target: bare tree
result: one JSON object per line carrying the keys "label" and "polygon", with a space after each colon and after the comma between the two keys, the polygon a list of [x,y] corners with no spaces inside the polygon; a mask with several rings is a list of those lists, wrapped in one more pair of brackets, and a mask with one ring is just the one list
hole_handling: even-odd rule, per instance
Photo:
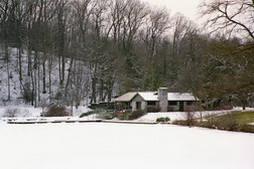
{"label": "bare tree", "polygon": [[208,26],[212,28],[212,32],[215,32],[221,30],[225,31],[225,33],[227,33],[229,37],[232,36],[236,36],[236,34],[244,35],[247,39],[254,39],[254,36],[253,17],[254,2],[251,0],[217,0],[215,1],[206,1],[200,5],[201,13],[201,15],[206,16],[210,17],[209,18],[206,23],[206,26]]}
{"label": "bare tree", "polygon": [[[253,52],[254,47],[253,43],[254,37],[253,16],[254,2],[251,0],[228,0],[226,1],[218,0],[215,1],[206,1],[200,5],[201,15],[209,18],[207,21],[205,26],[208,26],[212,33],[217,33],[217,35],[220,39],[221,43],[218,44],[218,41],[213,44],[213,51],[214,52],[210,51],[210,57],[213,62],[217,62],[217,69],[221,71],[217,75],[218,79],[220,79],[216,86],[217,90],[213,93],[220,93],[220,95],[232,95],[237,98],[242,105],[244,110],[249,96],[249,95],[253,90],[253,79],[251,70],[253,66],[253,59],[250,54]],[[232,81],[236,82],[232,86]]]}
{"label": "bare tree", "polygon": [[144,44],[145,49],[143,53],[144,56],[141,56],[142,62],[144,63],[142,68],[143,76],[143,82],[142,86],[143,90],[155,90],[161,85],[157,80],[160,75],[159,70],[159,65],[163,64],[167,64],[167,59],[165,59],[165,55],[161,57],[160,52],[163,37],[166,33],[170,33],[168,31],[170,27],[170,20],[169,13],[165,10],[167,9],[154,9],[156,10],[151,10],[149,16],[148,16],[144,27],[140,32],[140,36]]}
{"label": "bare tree", "polygon": [[122,29],[122,34],[121,38],[122,42],[122,49],[124,57],[125,63],[124,61],[122,72],[124,76],[123,80],[122,78],[123,84],[122,83],[124,91],[133,90],[134,88],[138,88],[140,74],[138,73],[140,72],[138,66],[137,57],[135,53],[134,47],[136,38],[137,38],[138,32],[142,27],[149,13],[148,6],[140,1],[131,0],[126,2],[126,7],[124,13],[124,17]]}
{"label": "bare tree", "polygon": [[8,46],[10,45],[8,40],[9,28],[8,22],[10,21],[12,16],[11,17],[12,10],[16,10],[12,8],[9,8],[11,4],[12,3],[8,0],[6,0],[1,3],[0,4],[0,9],[1,15],[0,13],[1,19],[0,25],[1,23],[1,38],[3,39],[4,47],[4,59],[6,63],[7,81],[7,87],[8,91],[7,96],[7,100],[10,100],[11,96],[10,81],[10,72],[9,65],[10,67],[9,51]]}

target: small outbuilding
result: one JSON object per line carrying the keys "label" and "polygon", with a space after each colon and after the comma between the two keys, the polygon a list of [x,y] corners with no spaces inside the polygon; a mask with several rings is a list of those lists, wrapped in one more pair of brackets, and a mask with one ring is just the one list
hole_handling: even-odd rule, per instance
{"label": "small outbuilding", "polygon": [[115,99],[116,104],[119,105],[124,109],[135,111],[138,110],[156,110],[161,112],[174,111],[182,111],[186,110],[189,106],[192,106],[194,102],[199,101],[190,93],[177,93],[167,92],[167,88],[163,87],[161,87],[157,91],[151,92],[153,91],[145,92],[130,92],[123,95]]}

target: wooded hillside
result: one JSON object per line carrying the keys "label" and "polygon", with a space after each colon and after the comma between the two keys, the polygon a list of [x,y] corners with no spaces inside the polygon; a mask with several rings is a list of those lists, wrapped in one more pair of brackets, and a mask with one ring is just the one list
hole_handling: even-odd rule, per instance
{"label": "wooded hillside", "polygon": [[[253,46],[253,27],[245,24],[245,21],[234,20],[235,17],[242,13],[248,16],[252,16],[248,9],[253,10],[253,2],[249,0],[242,1],[237,0],[232,3],[220,3],[210,2],[201,4],[202,14],[212,16],[219,16],[208,21],[209,28],[214,28],[213,34],[205,33],[190,20],[178,13],[171,16],[168,10],[150,6],[140,0],[59,0],[0,0],[0,70],[2,74],[0,84],[2,90],[1,99],[6,101],[21,97],[27,102],[36,106],[44,104],[45,99],[56,100],[65,105],[73,104],[78,106],[82,101],[89,99],[89,103],[96,103],[100,101],[109,101],[113,96],[130,91],[156,90],[161,86],[167,86],[170,91],[191,92],[205,102],[209,102],[215,98],[220,102],[224,100],[228,101],[235,100],[245,105],[252,98],[254,81]],[[231,7],[235,9],[233,14],[226,12]],[[247,36],[238,36],[237,32]],[[221,23],[220,19],[226,21]]]}

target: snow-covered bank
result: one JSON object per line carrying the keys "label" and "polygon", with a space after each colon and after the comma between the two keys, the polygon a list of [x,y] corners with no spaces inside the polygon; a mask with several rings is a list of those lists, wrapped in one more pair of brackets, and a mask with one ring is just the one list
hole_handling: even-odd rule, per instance
{"label": "snow-covered bank", "polygon": [[[16,109],[18,113],[17,112],[16,117],[40,117],[42,112],[45,111],[41,108],[39,107],[37,108],[32,107],[34,106],[21,105],[17,106],[0,106],[0,116],[1,118],[4,114],[6,110],[11,109]],[[84,106],[80,106],[78,109],[74,108],[73,109],[73,116],[80,116],[81,114],[91,110],[91,109],[87,108],[89,107]],[[71,112],[71,108],[69,107],[67,107],[67,109],[70,113]]]}
{"label": "snow-covered bank", "polygon": [[[5,107],[0,107],[0,122],[7,122],[8,120],[12,120],[21,122],[30,121],[44,121],[65,120],[80,120],[79,115],[86,112],[92,110],[87,107],[83,107],[81,106],[77,109],[73,108],[73,116],[67,117],[51,117],[45,118],[40,117],[41,114],[43,110],[42,108],[34,108],[31,106],[9,106]],[[171,120],[169,121],[172,122],[175,120],[181,120],[185,119],[187,113],[183,112],[158,112],[156,113],[148,113],[140,118],[137,119],[132,122],[136,122],[153,123],[159,118],[163,117],[163,118],[167,117]],[[205,111],[195,112],[195,117],[198,118],[202,115],[203,116],[210,114],[222,114],[227,113],[233,111],[243,111],[241,110],[242,109],[237,107],[232,110],[210,111]],[[9,109],[15,109],[18,111],[18,115],[17,113],[14,118],[4,118],[3,116],[6,110],[8,110]],[[82,120],[96,120],[100,119],[100,117],[94,114],[90,115],[82,118]],[[253,111],[254,109],[252,108],[248,108],[244,111]],[[115,117],[114,121],[118,121],[117,117],[116,119]],[[70,111],[69,107],[66,108]]]}
{"label": "snow-covered bank", "polygon": [[[156,119],[158,118],[165,117],[163,118],[167,117],[169,118],[171,122],[175,120],[184,120],[186,117],[186,112],[159,112],[155,113],[149,113],[134,121],[145,122],[156,122]],[[207,111],[200,111],[194,112],[196,118],[198,118],[202,116],[216,114],[223,114],[228,113],[234,111],[243,111],[241,107],[235,107],[234,109],[230,110],[225,110]],[[244,111],[254,111],[254,108],[247,108]]]}
{"label": "snow-covered bank", "polygon": [[183,118],[184,114],[184,112],[161,112],[157,113],[149,113],[134,121],[143,122],[156,122],[156,119],[158,118],[165,117],[163,118],[167,117],[171,120],[169,121],[172,121]]}
{"label": "snow-covered bank", "polygon": [[[12,106],[0,107],[0,123],[5,124],[8,122],[18,122],[16,123],[23,122],[40,123],[45,122],[64,121],[68,121],[91,120],[96,120],[98,119],[96,115],[91,115],[81,118],[78,117],[83,113],[87,112],[91,110],[87,107],[83,107],[81,106],[77,109],[74,108],[73,111],[73,116],[59,117],[41,117],[41,112],[42,114],[43,110],[42,108],[35,108],[31,106],[26,106],[22,105],[24,106]],[[14,117],[6,117],[4,116],[8,110],[14,110],[15,112]],[[71,108],[67,107],[67,110],[70,111],[70,109]]]}
{"label": "snow-covered bank", "polygon": [[152,169],[156,168],[195,169],[240,169],[252,169],[254,165],[254,134],[249,134],[237,133],[195,128],[191,128],[168,125],[141,125],[90,123],[88,124],[57,124],[23,125],[0,125],[0,143],[1,147],[0,156],[1,160],[0,167],[4,169],[68,169],[72,168],[77,169],[120,169]]}

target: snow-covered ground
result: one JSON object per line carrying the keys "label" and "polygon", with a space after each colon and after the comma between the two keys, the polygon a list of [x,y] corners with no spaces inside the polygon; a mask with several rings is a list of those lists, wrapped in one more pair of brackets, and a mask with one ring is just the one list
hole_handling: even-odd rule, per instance
{"label": "snow-covered ground", "polygon": [[[156,119],[162,117],[167,117],[169,118],[171,122],[175,120],[184,120],[186,117],[186,113],[184,112],[161,112],[157,113],[149,113],[134,121],[143,122],[156,122]],[[239,107],[236,107],[232,110],[224,110],[210,111],[206,111],[194,112],[196,118],[198,118],[202,116],[214,114],[222,114],[227,113],[233,111],[241,111],[243,110]],[[246,111],[254,111],[254,108],[246,108],[245,112]]]}
{"label": "snow-covered ground", "polygon": [[[178,169],[241,169],[252,169],[254,165],[254,134],[239,133],[197,128],[192,128],[170,125],[151,125],[129,124],[91,123],[76,123],[70,124],[66,123],[56,124],[29,124],[25,125],[15,124],[6,124],[6,118],[0,118],[0,168],[7,169],[85,169],[137,169],[171,168]],[[41,120],[45,120],[77,119],[80,114],[89,110],[86,106],[78,109],[74,109],[74,117],[65,117],[45,118],[39,117],[42,111],[41,108],[34,109],[28,106],[13,106],[11,107],[0,107],[0,117],[8,109],[18,109],[20,113],[15,118],[19,121],[32,119]],[[150,113],[136,120],[139,122],[155,122],[158,117],[169,117],[171,121],[184,118],[184,112],[166,112],[164,113]],[[91,115],[82,119],[92,120],[96,119],[96,115]],[[225,111],[214,111],[212,112],[202,112],[212,114],[222,113]]]}
{"label": "snow-covered ground", "polygon": [[158,113],[149,113],[134,121],[143,122],[156,122],[156,119],[162,117],[167,117],[171,120],[170,121],[178,120],[176,119],[182,119],[184,117],[184,113],[182,112],[162,112]]}
{"label": "snow-covered ground", "polygon": [[[23,105],[20,105],[16,106],[0,106],[0,116],[1,118],[4,114],[6,110],[11,109],[16,109],[18,112],[17,117],[39,117],[43,111],[43,109],[39,107],[40,108],[35,108],[32,106]],[[78,109],[74,108],[73,109],[73,115],[76,116],[80,116],[81,114],[86,112],[90,110],[89,108],[84,106],[80,106]],[[66,108],[70,111],[71,111],[71,108],[69,107]]]}
{"label": "snow-covered ground", "polygon": [[[91,110],[87,107],[80,106],[78,109],[73,108],[73,116],[65,117],[48,117],[50,118],[40,117],[40,116],[42,112],[42,108],[34,108],[31,106],[21,105],[17,105],[19,106],[0,106],[0,123],[3,122],[7,122],[7,120],[12,118],[5,118],[3,117],[6,111],[10,109],[16,109],[18,112],[12,120],[24,122],[22,121],[43,121],[64,120],[98,120],[100,117],[94,114],[81,118],[79,118],[80,115]],[[186,116],[186,112],[158,112],[156,113],[148,113],[140,118],[139,118],[133,121],[136,122],[147,122],[151,123],[156,122],[157,118],[163,117],[167,117],[171,120],[169,121],[172,122],[175,120],[184,120]],[[195,117],[199,118],[201,115],[204,116],[210,114],[221,114],[231,112],[232,110],[223,110],[221,111],[207,111],[195,112]],[[237,107],[233,109],[233,110],[238,111],[242,111],[241,108]],[[252,108],[248,108],[244,111],[250,111],[250,110],[254,111],[254,109]],[[119,121],[116,117],[113,121]],[[70,112],[71,107],[68,107],[68,108]]]}
{"label": "snow-covered ground", "polygon": [[[98,120],[98,116],[97,116],[94,114],[81,118],[78,117],[83,113],[87,112],[91,110],[87,107],[80,106],[78,109],[73,108],[73,116],[59,117],[41,117],[41,113],[43,112],[42,108],[34,108],[31,106],[26,106],[22,105],[24,106],[9,106],[3,107],[5,106],[0,107],[0,124],[5,124],[8,122],[44,122],[63,121],[70,121],[89,120]],[[15,117],[12,118],[8,117],[4,117],[5,113],[8,110],[16,110],[17,114],[16,112]],[[71,107],[67,107],[67,110],[70,111]]]}
{"label": "snow-covered ground", "polygon": [[254,135],[241,133],[229,132],[197,128],[190,128],[171,125],[154,125],[120,124],[88,123],[80,124],[48,124],[14,125],[0,124],[0,143],[1,147],[0,154],[0,168],[7,169],[105,169],[152,169],[156,168],[193,169],[253,169],[254,163]]}

